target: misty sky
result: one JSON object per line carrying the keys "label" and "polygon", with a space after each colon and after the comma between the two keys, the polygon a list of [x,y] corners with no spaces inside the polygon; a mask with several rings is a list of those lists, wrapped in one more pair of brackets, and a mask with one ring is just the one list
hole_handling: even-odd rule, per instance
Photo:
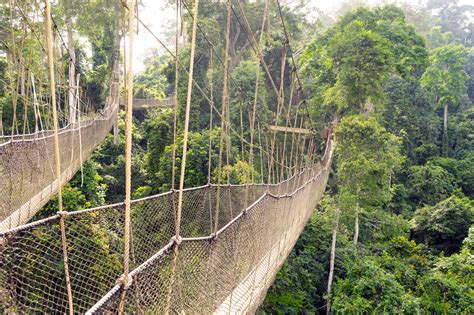
{"label": "misty sky", "polygon": [[[175,12],[173,7],[166,6],[164,0],[142,0],[144,5],[140,7],[139,16],[152,31],[172,49],[174,40],[171,36],[174,31],[174,22]],[[134,48],[134,72],[136,73],[144,69],[143,61],[146,56],[150,54],[150,51],[159,46],[155,39],[144,29],[139,29],[139,34],[135,37]],[[314,8],[318,8],[323,11],[328,13],[337,9],[344,0],[309,0],[308,10],[314,11]],[[367,4],[395,3],[399,3],[403,2],[408,3],[418,4],[420,0],[367,0]],[[465,4],[470,4],[474,5],[474,0],[461,0],[460,3]],[[207,0],[201,0],[202,4]]]}

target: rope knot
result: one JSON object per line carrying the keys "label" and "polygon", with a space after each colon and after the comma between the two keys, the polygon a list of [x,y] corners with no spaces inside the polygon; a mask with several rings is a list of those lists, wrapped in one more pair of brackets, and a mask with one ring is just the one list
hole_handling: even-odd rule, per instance
{"label": "rope knot", "polygon": [[69,216],[69,212],[65,211],[58,211],[57,214],[57,216],[58,214],[60,218],[65,218]]}
{"label": "rope knot", "polygon": [[210,242],[215,241],[216,240],[218,236],[217,233],[213,233],[209,236],[212,236],[210,238]]}
{"label": "rope knot", "polygon": [[126,291],[131,285],[133,281],[133,279],[129,273],[127,276],[127,278],[126,279],[124,274],[123,274],[117,279],[116,284],[117,285],[122,285]]}
{"label": "rope knot", "polygon": [[179,246],[182,242],[182,238],[179,236],[174,236],[170,239],[172,240]]}

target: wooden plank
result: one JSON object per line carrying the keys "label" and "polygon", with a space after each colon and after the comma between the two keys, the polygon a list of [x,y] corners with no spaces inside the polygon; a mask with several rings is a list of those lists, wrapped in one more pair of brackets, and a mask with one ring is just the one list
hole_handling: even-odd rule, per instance
{"label": "wooden plank", "polygon": [[267,125],[267,129],[274,132],[283,132],[294,133],[307,134],[311,134],[313,135],[317,133],[313,130],[304,128],[295,128],[280,126],[271,125]]}
{"label": "wooden plank", "polygon": [[[141,109],[154,108],[165,108],[174,107],[174,103],[175,103],[174,97],[168,97],[166,98],[161,100],[149,99],[133,99],[133,108],[137,110]],[[126,104],[125,100],[126,99],[122,96],[120,100],[120,104],[122,105]]]}

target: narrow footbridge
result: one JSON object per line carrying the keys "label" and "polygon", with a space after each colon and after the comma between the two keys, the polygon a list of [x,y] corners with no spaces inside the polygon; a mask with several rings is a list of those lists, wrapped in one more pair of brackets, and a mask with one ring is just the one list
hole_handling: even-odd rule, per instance
{"label": "narrow footbridge", "polygon": [[[61,189],[102,141],[115,123],[120,105],[126,103],[119,98],[119,79],[120,31],[116,30],[113,53],[113,72],[108,101],[103,111],[58,129],[57,107],[66,108],[66,101],[56,101],[55,72],[64,60],[54,60],[54,50],[62,36],[51,14],[51,1],[45,0],[45,11],[31,16],[44,16],[38,23],[43,26],[47,40],[48,68],[51,82],[47,104],[53,111],[54,130],[25,135],[0,137],[0,312],[9,314],[64,313],[106,314],[115,313],[163,314],[176,313],[251,313],[255,312],[325,191],[334,150],[329,127],[323,153],[317,150],[318,139],[308,110],[279,2],[277,4],[285,40],[281,52],[281,64],[270,68],[266,62],[255,35],[270,32],[265,21],[270,18],[270,1],[265,0],[260,31],[251,28],[241,1],[228,0],[226,4],[227,18],[224,57],[219,57],[220,52],[198,24],[199,7],[211,4],[194,0],[193,13],[188,12],[192,26],[189,61],[179,58],[181,3],[189,11],[187,3],[176,1],[176,50],[175,54],[138,18],[138,23],[160,43],[175,61],[175,91],[179,91],[179,73],[187,75],[186,99],[142,100],[129,98],[126,107],[125,155],[125,202],[72,212],[61,211],[50,217],[27,223],[54,194],[61,196]],[[172,184],[175,189],[175,161],[180,160],[179,189],[131,201],[133,109],[180,107],[180,117],[174,110]],[[208,185],[184,189],[190,118],[203,122],[203,117],[191,117],[191,107],[195,101],[209,118]],[[232,19],[238,20],[259,62],[255,68],[255,84],[245,90],[231,77],[229,51]],[[210,61],[202,82],[193,78],[196,46],[196,36],[199,31],[208,45]],[[135,28],[135,0],[119,2],[128,16],[128,22],[119,14],[115,25],[128,25],[129,61],[132,57]],[[222,102],[215,104],[213,68],[214,60],[222,65]],[[223,172],[235,165],[247,166],[245,184],[231,186],[230,175]],[[260,106],[267,106],[267,94],[262,100],[259,87],[264,87],[275,103],[273,117],[260,117]],[[79,78],[71,57],[69,64],[69,78],[60,86],[72,88],[74,79],[79,84]],[[133,93],[133,63],[129,63],[124,90]],[[212,137],[213,130],[219,133],[219,158],[217,167],[213,151],[217,146]],[[176,150],[178,136],[182,137],[182,154]],[[193,89],[201,94],[198,102],[193,98]],[[35,95],[33,108],[38,107]],[[273,67],[281,70],[272,74]],[[226,174],[228,183],[222,183]]]}
{"label": "narrow footbridge", "polygon": [[[170,96],[163,99],[158,100],[156,99],[146,99],[134,98],[132,102],[133,104],[133,110],[136,111],[140,111],[148,109],[159,108],[173,108],[175,105],[175,101],[174,96]],[[127,101],[125,97],[121,97],[120,100],[120,105],[124,107],[126,106]]]}
{"label": "narrow footbridge", "polygon": [[[27,223],[40,208],[46,204],[57,192],[58,184],[55,173],[54,144],[54,136],[52,130],[26,135],[8,136],[0,137],[0,232]],[[61,172],[61,185],[66,184],[80,168],[83,161],[87,160],[94,149],[102,142],[116,120],[118,109],[118,102],[110,102],[105,109],[79,122],[71,123],[59,130],[58,134],[60,146]]]}
{"label": "narrow footbridge", "polygon": [[[277,184],[227,185],[220,190],[221,212],[217,231],[213,232],[213,215],[218,188],[214,185],[185,189],[183,197],[182,239],[174,238],[174,216],[178,195],[173,191],[133,201],[132,205],[131,270],[126,286],[119,280],[122,275],[124,203],[69,213],[64,219],[68,250],[67,254],[73,303],[75,312],[92,314],[117,313],[121,306],[126,313],[248,313],[256,310],[280,267],[287,257],[325,190],[334,148],[329,140],[324,158],[316,164]],[[61,213],[52,217],[0,233],[0,301],[5,311],[32,313],[66,313],[68,309],[68,296],[64,274],[60,230]]]}

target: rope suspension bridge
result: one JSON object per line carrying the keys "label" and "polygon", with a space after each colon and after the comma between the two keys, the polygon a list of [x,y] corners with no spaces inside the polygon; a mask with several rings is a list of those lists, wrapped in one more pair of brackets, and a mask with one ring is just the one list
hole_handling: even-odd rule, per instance
{"label": "rope suspension bridge", "polygon": [[[273,2],[281,19],[284,37],[279,80],[274,79],[262,51],[264,36],[269,27],[271,0],[262,1],[263,12],[260,31],[252,30],[240,0],[226,0],[225,48],[222,57],[199,23],[199,0],[192,4],[176,0],[176,49],[174,53],[140,20],[135,0],[120,3],[127,22],[121,21],[128,29],[128,68],[124,79],[126,94],[125,202],[71,212],[62,209],[62,187],[81,167],[83,163],[103,140],[116,121],[120,102],[119,57],[120,35],[115,36],[112,74],[104,110],[83,112],[81,116],[79,77],[75,72],[69,78],[61,77],[63,72],[55,70],[61,58],[56,58],[58,39],[66,50],[71,49],[62,39],[61,32],[52,15],[50,1],[46,0],[44,10],[37,8],[42,18],[31,30],[33,35],[39,32],[37,24],[44,26],[45,39],[36,37],[46,51],[50,91],[38,98],[33,85],[42,85],[25,64],[26,57],[16,56],[13,44],[4,43],[14,64],[31,73],[27,93],[18,93],[35,111],[35,132],[20,134],[14,121],[10,134],[1,133],[0,147],[0,310],[7,313],[251,313],[256,311],[281,266],[289,254],[326,188],[334,147],[329,127],[323,152],[318,155],[316,149],[316,132],[311,122],[279,1]],[[175,61],[175,97],[165,101],[166,105],[174,108],[171,191],[135,200],[131,198],[132,115],[133,103],[133,42],[137,24],[151,34]],[[191,107],[196,90],[209,106],[209,131],[219,122],[219,144],[209,139],[208,183],[204,186],[185,188],[186,161]],[[254,97],[249,99],[230,72],[231,29],[239,25],[256,57]],[[197,34],[209,44],[209,71],[205,88],[193,78]],[[231,148],[234,144],[242,150],[238,160],[248,163],[247,183],[231,184],[229,175],[225,178],[223,163],[230,166]],[[276,104],[273,120],[268,124],[259,116],[260,88],[266,84],[273,91]],[[180,58],[179,39],[185,10],[191,24],[190,56],[188,61]],[[40,208],[57,192],[59,212],[53,216],[27,223]],[[214,92],[215,60],[222,66],[222,92]],[[230,91],[236,91],[238,107],[237,128],[231,117]],[[177,91],[181,73],[187,74],[186,100],[181,100]],[[213,169],[211,149],[218,144],[219,149],[218,166]],[[177,110],[182,110],[185,118],[182,128],[178,127]],[[183,136],[182,154],[177,153],[177,133]],[[10,14],[22,11],[21,7],[10,0]],[[42,117],[48,117],[50,130],[41,124]],[[52,109],[47,115],[38,112],[48,106]],[[221,94],[220,110],[214,94]],[[179,168],[179,183],[175,184],[175,171]],[[65,99],[70,91],[73,105]],[[60,125],[60,107],[65,117]],[[285,78],[287,71],[290,75],[289,86]],[[64,84],[55,84],[56,75]],[[174,165],[179,155],[181,165]],[[285,69],[291,61],[292,70]],[[56,93],[62,86],[66,91]],[[75,62],[71,57],[69,67]]]}

